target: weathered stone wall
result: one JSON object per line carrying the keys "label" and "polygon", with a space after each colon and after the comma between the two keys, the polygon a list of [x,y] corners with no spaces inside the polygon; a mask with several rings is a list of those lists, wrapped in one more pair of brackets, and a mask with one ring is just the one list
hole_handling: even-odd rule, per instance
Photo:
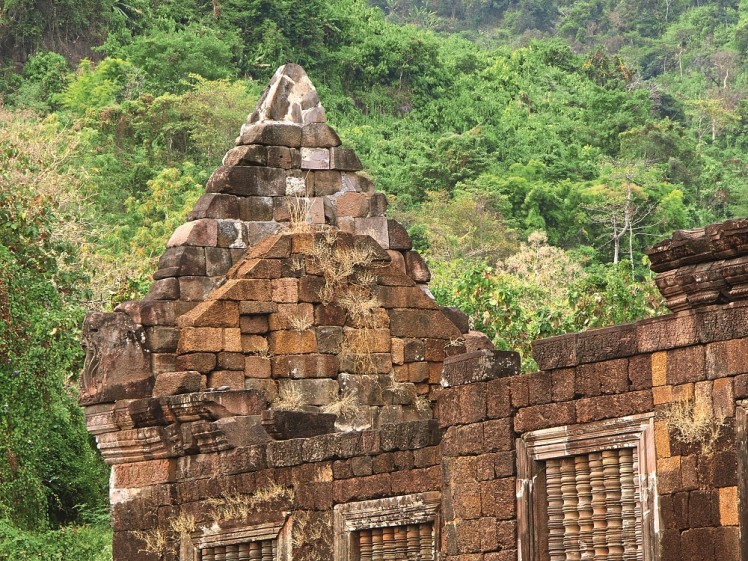
{"label": "weathered stone wall", "polygon": [[[111,480],[115,559],[144,561],[177,559],[179,540],[172,527],[172,522],[187,514],[193,516],[195,527],[212,527],[215,523],[231,526],[232,519],[222,520],[216,513],[222,505],[211,504],[211,500],[241,495],[248,497],[277,485],[285,491],[253,506],[250,517],[238,520],[246,526],[272,519],[281,511],[293,512],[295,520],[309,516],[325,530],[313,545],[319,559],[332,559],[333,506],[356,501],[440,490],[441,472],[438,445],[440,437],[435,421],[414,421],[394,428],[331,434],[273,442],[218,452],[114,465]],[[143,551],[145,534],[160,531],[170,539],[160,554]],[[305,550],[296,549],[294,559],[306,559]]]}
{"label": "weathered stone wall", "polygon": [[[516,558],[516,442],[523,434],[540,429],[608,420],[654,412],[657,493],[659,497],[659,524],[658,543],[661,560],[740,560],[739,501],[741,477],[737,455],[745,440],[736,438],[736,404],[748,397],[748,312],[745,302],[725,306],[711,306],[635,323],[537,341],[533,349],[541,372],[461,385],[462,377],[454,376],[440,397],[437,416],[444,431],[443,452],[446,552],[449,559],[494,561]],[[708,433],[704,440],[685,441],[669,423],[674,403],[686,401],[708,418],[717,434]],[[450,367],[445,364],[445,376],[449,377]]]}

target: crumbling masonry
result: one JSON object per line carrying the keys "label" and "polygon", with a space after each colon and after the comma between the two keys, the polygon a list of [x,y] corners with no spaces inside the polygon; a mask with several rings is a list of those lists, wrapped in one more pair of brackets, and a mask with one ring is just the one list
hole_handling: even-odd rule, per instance
{"label": "crumbling masonry", "polygon": [[348,561],[445,560],[452,561],[663,560],[748,560],[746,495],[748,395],[748,219],[677,234],[649,251],[658,284],[673,314],[651,320],[537,341],[533,350],[541,372],[520,376],[518,354],[495,350],[484,335],[469,330],[466,315],[437,305],[428,290],[429,271],[400,224],[385,217],[387,200],[361,171],[359,160],[328,125],[315,89],[300,66],[280,68],[190,216],[169,240],[147,298],[120,305],[114,313],[89,313],[84,328],[87,359],[79,390],[88,426],[112,472],[110,488],[115,561]]}

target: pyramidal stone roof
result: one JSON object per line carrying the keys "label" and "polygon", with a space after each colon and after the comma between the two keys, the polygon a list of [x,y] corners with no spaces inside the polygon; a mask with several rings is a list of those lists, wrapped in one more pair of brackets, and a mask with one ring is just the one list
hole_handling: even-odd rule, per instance
{"label": "pyramidal stone roof", "polygon": [[[438,306],[427,288],[431,273],[400,223],[386,218],[387,198],[375,190],[354,151],[341,145],[340,138],[328,124],[315,89],[301,66],[289,64],[279,68],[230,149],[207,183],[187,222],[174,231],[159,262],[149,294],[142,300],[123,303],[111,314],[88,314],[83,330],[88,355],[80,384],[80,403],[86,405],[90,431],[109,431],[116,418],[110,405],[189,394],[199,397],[205,391],[248,392],[271,405],[263,415],[267,433],[283,434],[277,412],[289,409],[314,416],[319,430],[349,430],[431,418],[446,359],[459,358],[452,369],[460,377],[464,364],[479,364],[488,377],[518,369],[518,355],[495,351],[485,335],[470,331],[465,313]],[[123,453],[118,443],[111,454]]]}
{"label": "pyramidal stone roof", "polygon": [[186,223],[179,227],[171,237],[161,258],[146,302],[122,304],[119,309],[159,324],[174,325],[176,317],[189,309],[192,302],[202,301],[222,280],[229,268],[241,258],[247,250],[268,236],[285,230],[290,225],[294,208],[303,197],[306,210],[304,221],[314,225],[330,225],[348,233],[371,236],[409,276],[425,290],[431,275],[423,259],[412,248],[412,243],[405,229],[398,222],[386,219],[387,199],[384,194],[375,192],[372,181],[363,173],[360,160],[352,149],[343,147],[337,133],[326,124],[325,111],[321,105],[316,90],[302,68],[294,63],[280,67],[244,125],[233,149],[229,150],[207,183],[206,192],[197,202]]}

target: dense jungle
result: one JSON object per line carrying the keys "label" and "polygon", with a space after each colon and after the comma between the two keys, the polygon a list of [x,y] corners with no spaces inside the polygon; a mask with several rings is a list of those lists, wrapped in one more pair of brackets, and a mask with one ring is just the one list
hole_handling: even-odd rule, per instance
{"label": "dense jungle", "polygon": [[677,229],[696,227],[748,213],[748,0],[211,0],[0,0],[0,560],[102,561],[111,558],[107,488],[108,473],[84,427],[74,388],[83,363],[79,329],[87,309],[111,310],[117,303],[144,295],[166,240],[188,213],[275,69],[284,62],[302,63],[317,86],[331,124],[360,157],[379,190],[388,194],[390,213],[404,223],[433,270],[432,290],[440,304],[460,306],[499,348],[520,350],[526,372],[535,368],[529,348],[533,339],[666,313],[642,250]]}

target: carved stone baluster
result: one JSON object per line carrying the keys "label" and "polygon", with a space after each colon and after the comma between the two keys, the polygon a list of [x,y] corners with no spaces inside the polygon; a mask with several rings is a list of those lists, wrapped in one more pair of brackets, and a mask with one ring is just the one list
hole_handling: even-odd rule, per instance
{"label": "carved stone baluster", "polygon": [[201,561],[215,561],[215,555],[214,548],[205,548],[201,550],[201,555],[200,557]]}
{"label": "carved stone baluster", "polygon": [[395,559],[398,561],[407,561],[407,532],[405,526],[398,526],[394,528],[394,533]]}
{"label": "carved stone baluster", "polygon": [[239,544],[239,548],[238,557],[239,561],[250,561],[250,547],[249,543],[243,543]]}
{"label": "carved stone baluster", "polygon": [[575,463],[574,458],[568,457],[561,460],[560,470],[561,476],[561,492],[563,504],[563,519],[564,537],[563,539],[566,557],[567,561],[580,561],[579,534],[580,530],[579,523],[578,498],[576,486],[575,469]]}
{"label": "carved stone baluster", "polygon": [[602,454],[607,516],[607,523],[608,561],[622,561],[624,552],[623,541],[623,533],[621,493],[621,477],[619,467],[619,450],[604,450]]}
{"label": "carved stone baluster", "polygon": [[226,550],[225,557],[226,561],[238,561],[239,557],[239,545],[227,545]]}
{"label": "carved stone baluster", "polygon": [[372,534],[371,530],[362,530],[358,532],[359,542],[359,557],[360,561],[372,561]]}
{"label": "carved stone baluster", "polygon": [[433,525],[429,523],[424,523],[419,526],[420,557],[422,561],[433,561],[435,553],[434,552],[434,546]]}
{"label": "carved stone baluster", "polygon": [[406,530],[407,536],[407,559],[411,561],[420,559],[420,548],[419,529],[417,525],[408,525]]}
{"label": "carved stone baluster", "polygon": [[639,470],[639,448],[632,449],[632,461],[634,480],[635,485],[634,490],[636,520],[635,529],[637,553],[637,560],[643,560],[644,552],[642,529],[642,522],[641,481],[642,475]]}
{"label": "carved stone baluster", "polygon": [[372,561],[383,561],[383,551],[382,532],[382,528],[376,528],[372,530]]}
{"label": "carved stone baluster", "polygon": [[249,555],[251,561],[262,561],[262,555],[260,542],[250,542],[250,550]]}
{"label": "carved stone baluster", "polygon": [[591,504],[593,511],[593,545],[595,553],[594,559],[604,560],[607,559],[608,552],[606,536],[607,526],[606,498],[603,469],[602,455],[598,452],[589,453],[590,481],[592,495],[591,500]]}
{"label": "carved stone baluster", "polygon": [[214,548],[215,561],[226,561],[226,550],[225,546],[218,546]]}
{"label": "carved stone baluster", "polygon": [[576,489],[578,499],[578,503],[577,507],[579,515],[578,523],[579,525],[579,541],[580,559],[586,561],[594,559],[593,536],[593,512],[591,504],[592,493],[590,483],[590,473],[588,455],[579,455],[574,458],[575,463]]}
{"label": "carved stone baluster", "polygon": [[619,457],[621,489],[621,512],[623,527],[623,546],[624,552],[623,557],[624,561],[637,561],[636,532],[636,509],[634,474],[633,457],[633,452],[631,448],[625,448],[620,450]]}
{"label": "carved stone baluster", "polygon": [[395,561],[394,532],[394,527],[385,527],[382,532],[383,552],[383,559],[386,561]]}
{"label": "carved stone baluster", "polygon": [[266,540],[261,542],[262,546],[261,553],[262,553],[261,560],[264,561],[274,561],[273,548],[272,540]]}
{"label": "carved stone baluster", "polygon": [[547,506],[548,520],[548,551],[551,561],[565,561],[566,557],[565,553],[564,536],[562,487],[561,480],[561,461],[557,459],[549,459],[546,463],[546,483],[548,507]]}

